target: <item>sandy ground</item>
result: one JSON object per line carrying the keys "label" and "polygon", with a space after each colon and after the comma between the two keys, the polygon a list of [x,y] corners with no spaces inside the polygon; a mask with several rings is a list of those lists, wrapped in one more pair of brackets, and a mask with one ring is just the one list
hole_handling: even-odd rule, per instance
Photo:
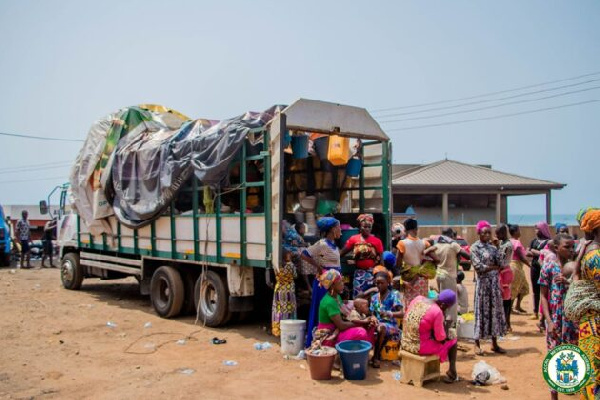
{"label": "sandy ground", "polygon": [[[545,352],[545,340],[527,316],[513,316],[514,340],[506,339],[501,343],[509,352],[505,355],[491,354],[489,342],[483,346],[487,354],[478,358],[474,355],[471,344],[463,342],[470,350],[459,353],[458,370],[461,378],[469,380],[473,365],[481,359],[496,367],[507,380],[508,391],[502,390],[500,385],[477,387],[465,380],[451,385],[433,382],[420,389],[394,380],[394,372],[400,369],[386,362],[379,371],[370,367],[365,381],[344,381],[336,371],[331,381],[321,382],[311,381],[306,361],[284,360],[277,344],[267,351],[254,350],[253,343],[275,340],[265,330],[266,323],[251,322],[218,329],[203,328],[190,317],[173,320],[160,319],[153,311],[148,297],[139,295],[136,280],[109,281],[85,280],[81,291],[68,291],[61,287],[58,269],[11,270],[0,269],[0,399],[80,399],[84,398],[115,399],[147,398],[216,399],[293,398],[297,399],[334,398],[398,398],[497,399],[509,397],[513,399],[548,399],[549,393],[541,373],[541,365]],[[225,345],[212,345],[209,340],[216,336],[227,339]],[[235,360],[239,364],[233,367],[223,365],[224,360]],[[472,294],[471,271],[466,278]],[[107,327],[108,320],[118,325],[113,328]],[[185,338],[185,345],[176,344],[177,340]],[[531,309],[530,303],[524,302],[526,309]]]}

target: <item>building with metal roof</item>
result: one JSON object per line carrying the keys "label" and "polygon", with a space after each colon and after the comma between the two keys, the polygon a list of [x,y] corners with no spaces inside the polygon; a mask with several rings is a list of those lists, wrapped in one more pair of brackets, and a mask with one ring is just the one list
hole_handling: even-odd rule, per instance
{"label": "building with metal roof", "polygon": [[511,196],[534,195],[544,194],[546,198],[546,219],[551,223],[551,191],[564,188],[566,184],[520,176],[495,170],[488,165],[473,165],[451,160],[444,160],[425,165],[393,165],[393,179],[392,177],[394,214],[417,215],[422,225],[471,225],[482,219],[486,219],[492,222],[507,222],[507,198]]}

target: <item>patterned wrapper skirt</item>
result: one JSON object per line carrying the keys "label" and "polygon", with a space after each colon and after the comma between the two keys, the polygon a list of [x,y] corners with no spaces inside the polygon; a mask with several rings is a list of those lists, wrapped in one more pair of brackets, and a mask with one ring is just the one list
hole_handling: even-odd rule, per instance
{"label": "patterned wrapper skirt", "polygon": [[511,284],[511,297],[513,300],[520,296],[523,297],[529,294],[529,286],[526,277],[524,269],[525,264],[520,261],[512,260],[510,266],[514,276],[513,282]]}
{"label": "patterned wrapper skirt", "polygon": [[366,291],[374,286],[374,277],[371,270],[356,269],[354,273],[353,288],[353,298],[355,298],[362,292]]}
{"label": "patterned wrapper skirt", "polygon": [[274,291],[274,295],[272,307],[272,334],[277,337],[279,337],[281,333],[280,328],[280,321],[287,319],[296,319],[296,302],[295,287],[293,275],[277,281]]}
{"label": "patterned wrapper skirt", "polygon": [[591,363],[592,369],[592,373],[587,385],[580,391],[581,399],[591,400],[600,398],[600,314],[597,312],[589,312],[580,320],[579,327],[579,340],[578,345],[588,357]]}
{"label": "patterned wrapper skirt", "polygon": [[475,296],[474,312],[475,318],[475,326],[474,339],[485,339],[502,336],[506,333],[507,329],[503,307],[503,303],[500,285],[497,271],[493,271],[479,277],[477,281]]}

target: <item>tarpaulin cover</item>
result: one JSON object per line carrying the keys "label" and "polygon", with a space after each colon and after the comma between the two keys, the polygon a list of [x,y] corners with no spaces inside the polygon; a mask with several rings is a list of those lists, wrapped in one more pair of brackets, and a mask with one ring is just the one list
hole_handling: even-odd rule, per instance
{"label": "tarpaulin cover", "polygon": [[125,225],[132,228],[142,227],[158,217],[168,206],[184,183],[194,174],[204,185],[217,186],[222,184],[227,177],[229,163],[237,154],[246,138],[253,144],[262,140],[262,132],[267,124],[284,107],[274,106],[262,112],[249,112],[231,119],[220,121],[202,119],[192,120],[177,112],[161,106],[144,105],[122,109],[96,122],[92,127],[71,172],[72,202],[78,213],[94,234],[111,231],[104,218],[114,214]]}

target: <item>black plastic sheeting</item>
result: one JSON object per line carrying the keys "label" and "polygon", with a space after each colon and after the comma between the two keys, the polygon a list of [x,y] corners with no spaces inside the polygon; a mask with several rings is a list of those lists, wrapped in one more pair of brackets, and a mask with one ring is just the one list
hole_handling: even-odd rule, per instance
{"label": "black plastic sheeting", "polygon": [[131,228],[140,228],[150,223],[161,215],[167,208],[184,184],[193,174],[205,185],[216,187],[226,184],[229,164],[239,152],[244,140],[248,137],[252,141],[257,142],[263,140],[262,132],[266,126],[285,106],[274,106],[262,112],[248,112],[235,118],[221,121],[198,120],[186,122],[178,131],[143,132],[133,135],[126,135],[119,140],[110,161],[110,174],[107,178],[104,189],[106,197],[120,222]]}

